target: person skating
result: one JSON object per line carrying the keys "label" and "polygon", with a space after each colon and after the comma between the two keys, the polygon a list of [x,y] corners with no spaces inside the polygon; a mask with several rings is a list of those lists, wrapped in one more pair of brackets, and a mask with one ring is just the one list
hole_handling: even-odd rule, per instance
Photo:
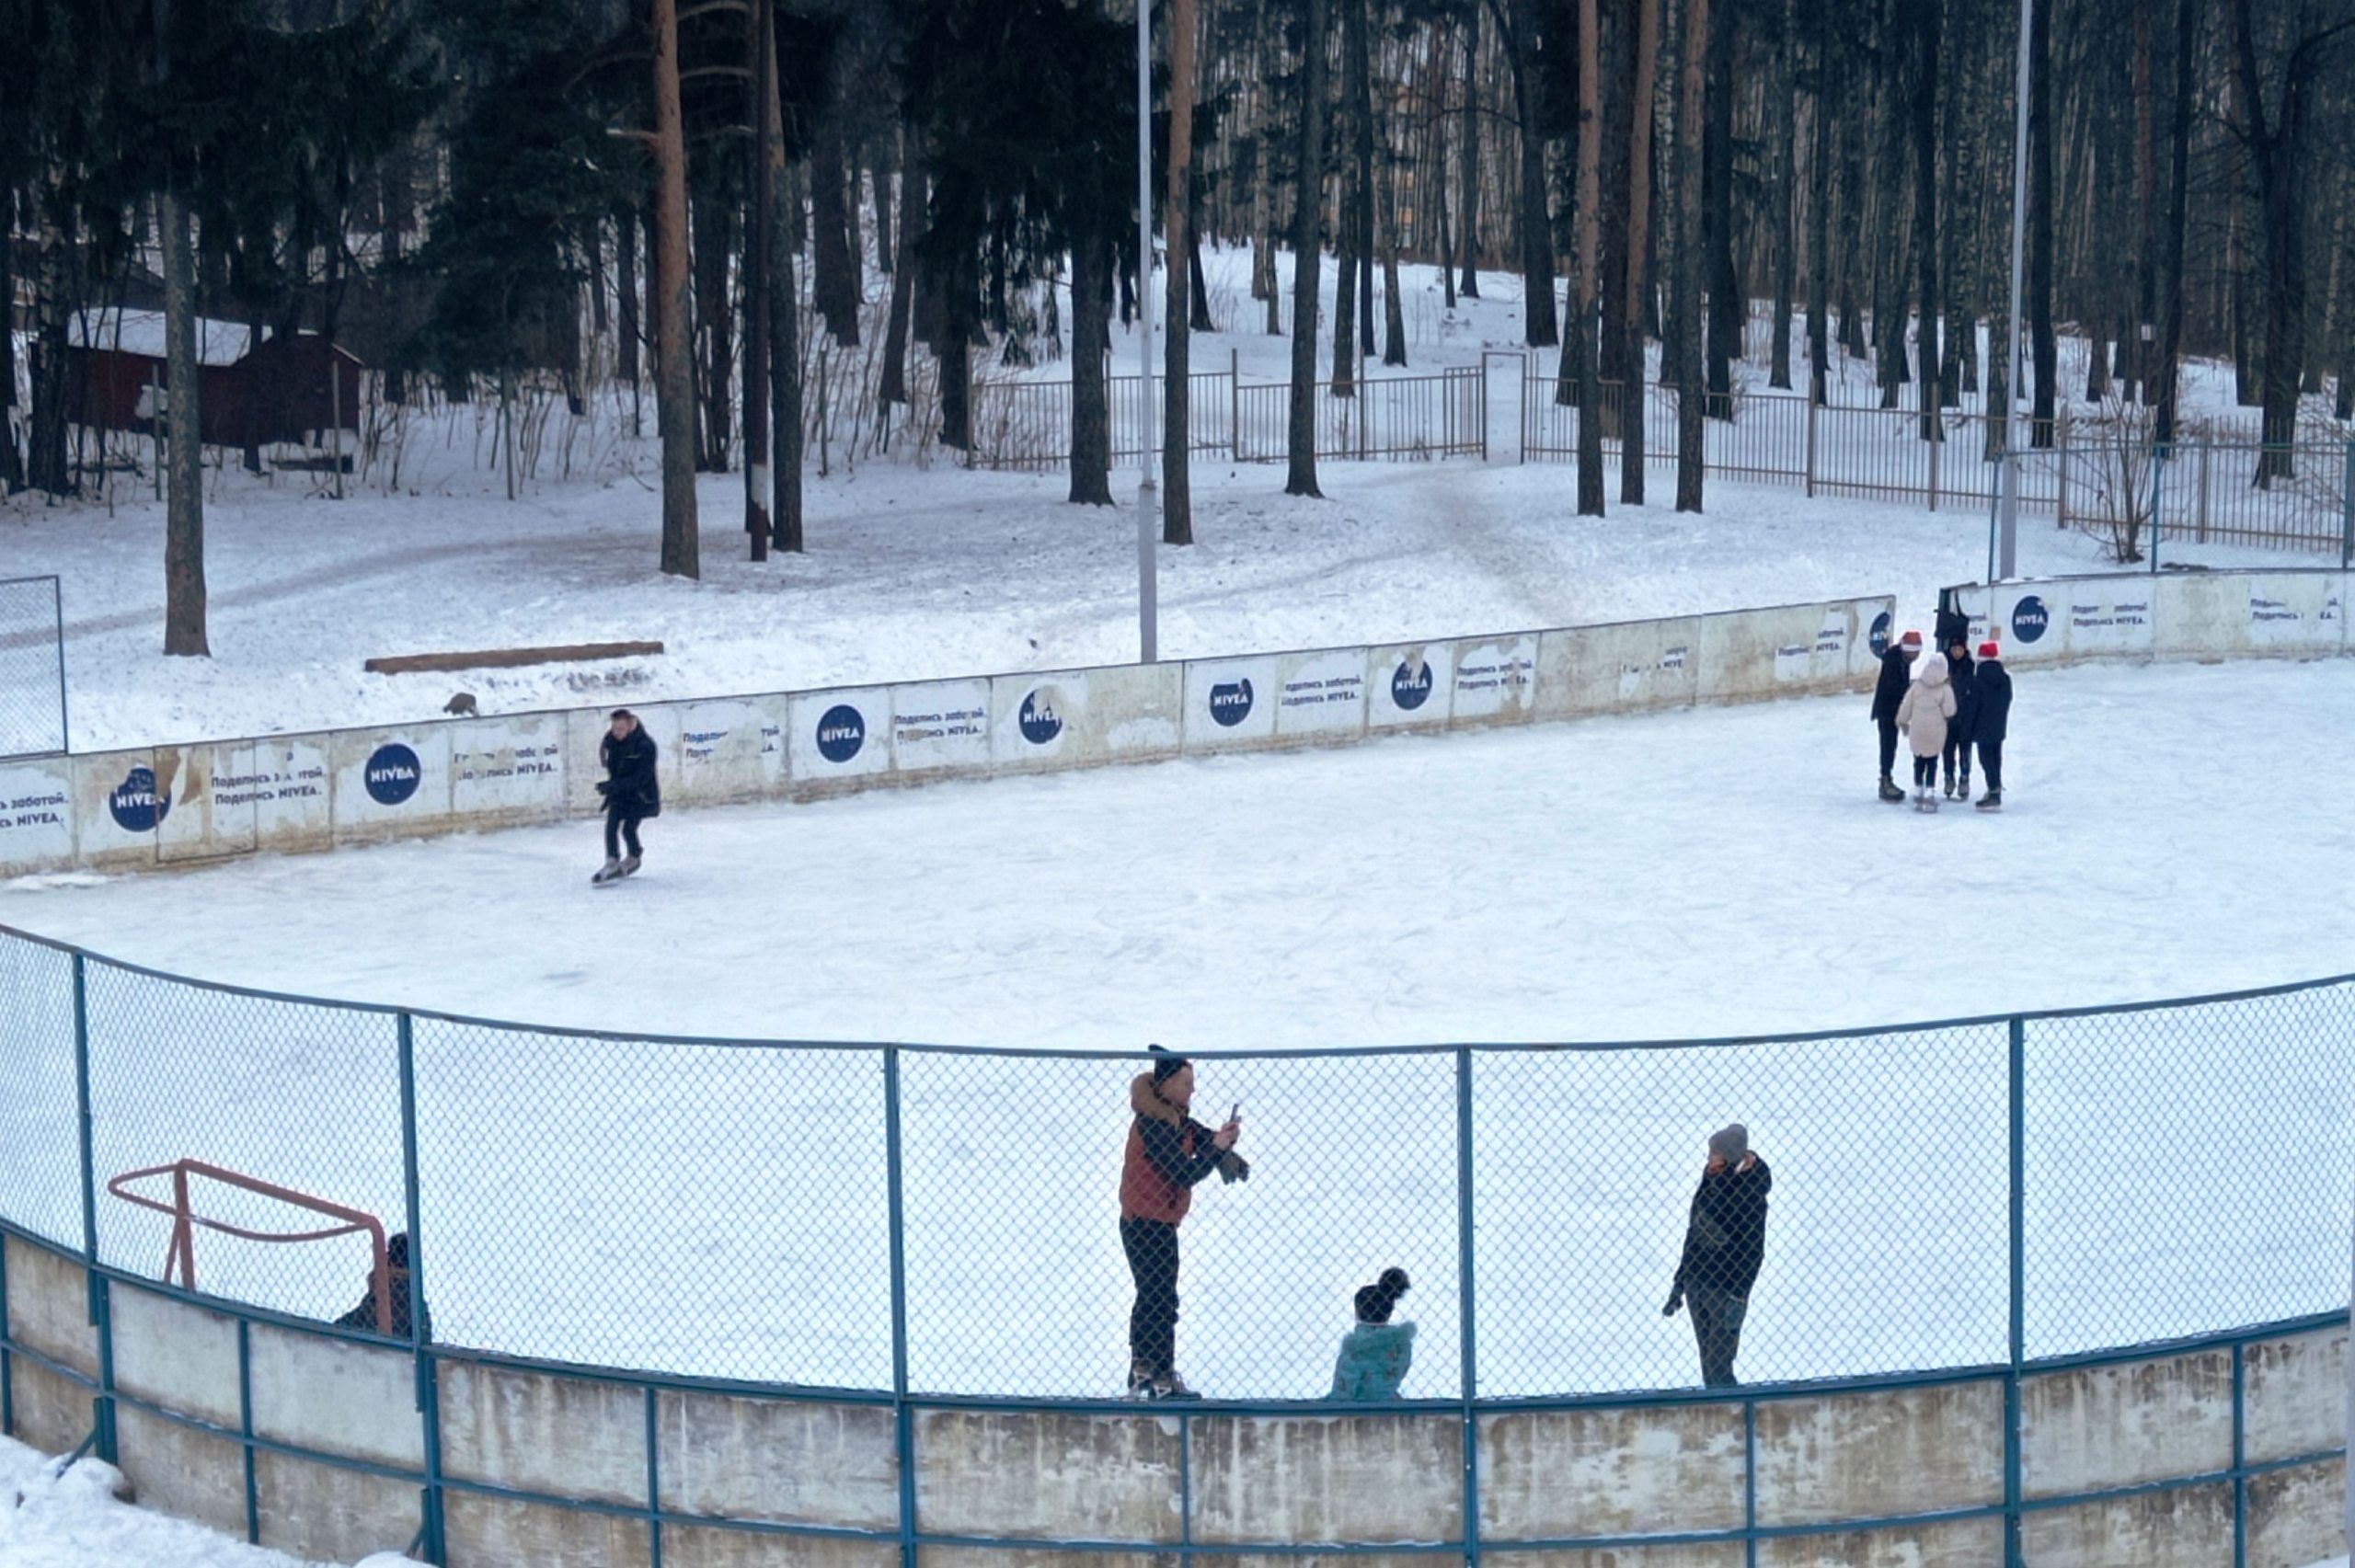
{"label": "person skating", "polygon": [[1936,791],[1938,761],[1958,707],[1943,659],[1929,660],[1921,678],[1907,692],[1898,709],[1898,727],[1906,733],[1914,760],[1915,803],[1917,810],[1935,812],[1937,808]]}
{"label": "person skating", "polygon": [[1234,1150],[1240,1129],[1239,1116],[1232,1116],[1215,1133],[1189,1116],[1194,1090],[1194,1069],[1189,1060],[1152,1046],[1154,1065],[1131,1083],[1132,1119],[1120,1175],[1120,1239],[1136,1289],[1130,1324],[1131,1369],[1127,1387],[1132,1398],[1192,1398],[1175,1368],[1175,1334],[1178,1314],[1178,1229],[1190,1208],[1193,1187],[1216,1170],[1226,1182],[1247,1179],[1250,1167]]}
{"label": "person skating", "polygon": [[1923,648],[1920,632],[1909,630],[1884,652],[1870,715],[1879,729],[1879,798],[1892,803],[1905,799],[1904,792],[1894,784],[1892,774],[1898,742],[1898,712],[1910,689],[1912,664]]}
{"label": "person skating", "polygon": [[592,877],[592,884],[605,885],[635,873],[640,867],[643,851],[638,829],[643,821],[659,816],[661,808],[657,745],[631,711],[622,707],[612,712],[609,731],[600,741],[600,759],[609,776],[595,786],[606,804],[604,865]]}
{"label": "person skating", "polygon": [[1956,710],[1954,720],[1949,726],[1941,754],[1943,795],[1949,799],[1970,800],[1972,738],[1977,708],[1974,665],[1965,637],[1958,632],[1950,640],[1946,658],[1948,679],[1955,695]]}
{"label": "person skating", "polygon": [[1705,1386],[1714,1388],[1736,1385],[1734,1368],[1751,1294],[1761,1269],[1772,1174],[1765,1162],[1750,1148],[1746,1127],[1737,1122],[1709,1136],[1706,1166],[1689,1209],[1688,1227],[1680,1265],[1663,1315],[1673,1317],[1680,1306],[1689,1304]]}
{"label": "person skating", "polygon": [[2013,692],[2010,678],[2001,660],[1999,645],[1992,640],[1982,643],[1978,651],[1975,716],[1972,735],[1978,749],[1987,792],[1976,805],[1982,811],[2000,811],[2003,798],[2003,757]]}
{"label": "person skating", "polygon": [[1391,1322],[1398,1299],[1409,1289],[1409,1279],[1403,1268],[1384,1268],[1375,1283],[1357,1289],[1354,1299],[1355,1324],[1340,1342],[1329,1400],[1355,1402],[1385,1402],[1398,1399],[1403,1379],[1411,1368],[1416,1325],[1412,1321]]}

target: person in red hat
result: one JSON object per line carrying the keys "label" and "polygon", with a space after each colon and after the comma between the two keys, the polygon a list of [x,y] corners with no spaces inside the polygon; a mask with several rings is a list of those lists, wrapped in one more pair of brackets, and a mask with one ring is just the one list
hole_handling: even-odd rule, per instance
{"label": "person in red hat", "polygon": [[1980,645],[1975,682],[1975,711],[1972,736],[1978,750],[1987,793],[1975,804],[1982,812],[2001,810],[2003,791],[2002,764],[2013,692],[2009,675],[2002,663],[1999,645],[1991,639]]}
{"label": "person in red hat", "polygon": [[1898,713],[1911,685],[1913,664],[1923,649],[1923,639],[1919,630],[1908,630],[1885,651],[1870,715],[1879,730],[1879,798],[1889,803],[1905,800],[1905,792],[1894,784],[1892,773],[1898,745]]}

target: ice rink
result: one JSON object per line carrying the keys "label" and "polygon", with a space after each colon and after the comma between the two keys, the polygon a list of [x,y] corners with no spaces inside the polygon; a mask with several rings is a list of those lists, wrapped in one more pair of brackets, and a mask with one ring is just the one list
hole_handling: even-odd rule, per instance
{"label": "ice rink", "polygon": [[[56,877],[0,889],[0,921],[164,970],[270,989],[605,1031],[1112,1050],[1752,1036],[2187,995],[2355,969],[2355,834],[2333,797],[2355,760],[2355,664],[2017,670],[2005,813],[1922,815],[1873,798],[1873,735],[1862,695],[879,794],[812,805],[673,813],[653,823],[642,876],[598,892],[590,823],[107,882]],[[1474,1122],[1484,1393],[1651,1386],[1691,1379],[1689,1329],[1660,1316],[1703,1136],[1739,1116],[1777,1169],[1775,1223],[1742,1368],[1749,1378],[1801,1377],[2001,1360],[2005,1321],[2005,1033],[1988,1027],[1687,1051],[1477,1055]],[[423,1021],[415,1038],[428,1274],[436,1333],[447,1341],[544,1356],[873,1387],[890,1377],[881,1069],[874,1054],[589,1041]],[[2069,1023],[2030,1036],[2030,1355],[2325,1310],[2345,1297],[2346,1193],[2312,1173],[2346,1168],[2355,1095],[2344,990],[2285,999],[2253,1033],[2242,1011]],[[1213,1392],[1319,1394],[1351,1288],[1391,1262],[1411,1268],[1423,1345],[1410,1395],[1456,1389],[1456,1066],[1453,1055],[1204,1064],[1205,1110],[1244,1103],[1252,1183],[1204,1189],[1189,1229],[1183,1365]],[[1128,1285],[1111,1225],[1128,1062],[910,1054],[902,1058],[912,1379],[925,1390],[1088,1394],[1117,1385]],[[193,1153],[397,1215],[399,1138],[389,1021],[197,995],[94,969],[91,1031],[100,1174]],[[51,1069],[0,1099],[0,1182],[76,1224],[55,1011],[17,1004],[6,1024]],[[211,1241],[209,1286],[326,1315],[358,1294],[354,1260],[250,1259]],[[102,1198],[101,1234],[114,1262],[152,1270],[163,1225]],[[0,990],[52,994],[21,962]]]}

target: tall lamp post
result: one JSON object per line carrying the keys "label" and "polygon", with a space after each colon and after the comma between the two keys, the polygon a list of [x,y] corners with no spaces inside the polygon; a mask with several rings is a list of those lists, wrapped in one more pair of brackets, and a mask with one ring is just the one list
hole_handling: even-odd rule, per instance
{"label": "tall lamp post", "polygon": [[1156,594],[1157,498],[1154,474],[1152,344],[1155,330],[1151,281],[1152,239],[1150,131],[1151,77],[1150,0],[1137,0],[1137,123],[1138,235],[1136,295],[1140,377],[1139,405],[1138,577],[1140,663],[1157,662]]}

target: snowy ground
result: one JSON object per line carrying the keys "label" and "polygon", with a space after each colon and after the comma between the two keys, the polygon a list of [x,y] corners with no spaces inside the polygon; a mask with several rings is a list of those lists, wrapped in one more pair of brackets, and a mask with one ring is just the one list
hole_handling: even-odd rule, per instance
{"label": "snowy ground", "polygon": [[[294,1558],[256,1548],[197,1525],[121,1504],[111,1494],[121,1476],[109,1466],[87,1458],[59,1472],[58,1461],[6,1438],[0,1438],[0,1498],[10,1505],[0,1507],[0,1564],[9,1568],[301,1568]],[[399,1558],[371,1559],[362,1568],[387,1568]]]}
{"label": "snowy ground", "polygon": [[[556,405],[521,499],[507,501],[488,405],[419,409],[405,427],[398,466],[382,455],[342,502],[325,498],[316,474],[250,479],[234,464],[212,475],[206,521],[213,658],[163,658],[163,510],[139,473],[114,473],[101,497],[53,509],[27,495],[0,502],[0,574],[63,577],[74,747],[81,750],[418,719],[438,714],[454,689],[473,690],[488,712],[597,702],[615,689],[646,700],[1109,662],[1135,657],[1133,468],[1115,476],[1116,509],[1066,506],[1064,475],[979,473],[841,447],[808,476],[808,555],[755,566],[744,560],[741,475],[707,475],[699,486],[706,576],[694,584],[656,572],[659,507],[651,443],[628,435],[626,398],[610,393],[576,423]],[[1321,464],[1324,501],[1286,498],[1281,467],[1197,459],[1195,546],[1160,551],[1163,654],[1182,657],[1580,623],[1889,591],[1925,618],[1936,589],[1986,571],[1988,516],[1975,507],[1805,497],[1798,488],[1710,479],[1706,516],[1617,506],[1600,522],[1572,517],[1568,465],[1514,464],[1518,362],[1496,360],[1489,387],[1494,463]],[[1488,274],[1484,298],[1445,310],[1432,269],[1404,269],[1411,374],[1473,364],[1521,339],[1519,280]],[[643,637],[666,643],[661,658],[599,666],[390,678],[362,673],[371,656]],[[1289,340],[1255,331],[1245,252],[1210,256],[1213,312],[1231,330],[1197,338],[1196,367],[1223,371],[1233,350],[1246,382],[1284,378]],[[2098,569],[2097,542],[2031,518],[2022,532],[2024,574]],[[2206,564],[2313,565],[2296,552],[2204,547]],[[2213,366],[2194,366],[2189,401],[2214,413],[2231,400]],[[1842,359],[1837,401],[1869,403],[1862,362]],[[1740,449],[1787,465],[1797,425]],[[1885,428],[1910,463],[1922,452],[1899,419]],[[1063,376],[1068,366],[1051,361],[994,375]],[[1670,474],[1654,470],[1652,496],[1672,498]],[[1763,361],[1740,372],[1763,387]]]}
{"label": "snowy ground", "polygon": [[[1876,804],[1863,699],[1817,700],[1015,781],[663,818],[640,880],[592,893],[586,825],[244,863],[178,877],[52,879],[0,891],[0,921],[206,979],[594,1028],[1114,1049],[1660,1037],[1845,1025],[2171,996],[2346,970],[2355,915],[2329,892],[2355,872],[2355,838],[2302,786],[2355,767],[2355,664],[2030,671],[2020,676],[2005,814],[1920,816]],[[1776,1242],[1744,1352],[1750,1377],[1808,1376],[2001,1359],[2005,1321],[2005,1042],[1999,1027],[1685,1053],[1482,1055],[1475,1077],[1484,1392],[1654,1386],[1690,1377],[1686,1328],[1659,1315],[1701,1136],[1740,1116],[1779,1169]],[[888,1376],[881,1077],[873,1057],[573,1040],[424,1023],[416,1039],[430,1280],[437,1332],[453,1341],[566,1357],[874,1387]],[[2345,1300],[2345,1194],[2316,1204],[2307,1167],[2344,1163],[2355,1110],[2342,991],[2253,1008],[2040,1026],[2030,1035],[2030,1353],[2042,1354],[2332,1309]],[[1244,1102],[1255,1180],[1203,1194],[1189,1242],[1188,1368],[1223,1392],[1318,1392],[1350,1288],[1392,1261],[1415,1273],[1425,1358],[1409,1392],[1454,1388],[1454,1062],[1445,1055],[1206,1067],[1206,1108]],[[1125,1064],[912,1054],[903,1062],[913,1375],[922,1389],[1090,1392],[1116,1378],[1127,1283],[1109,1224]],[[102,1174],[197,1153],[396,1215],[400,1191],[390,1022],[178,991],[100,968],[93,981],[94,1096]],[[77,1222],[55,980],[0,957],[36,1079],[0,1101],[0,1198],[65,1230]],[[211,1286],[306,1312],[341,1310],[359,1288],[355,1258],[205,1242]],[[101,1215],[109,1256],[144,1270],[162,1257],[162,1232],[112,1204]],[[2165,1160],[2165,1194],[2116,1173]]]}

